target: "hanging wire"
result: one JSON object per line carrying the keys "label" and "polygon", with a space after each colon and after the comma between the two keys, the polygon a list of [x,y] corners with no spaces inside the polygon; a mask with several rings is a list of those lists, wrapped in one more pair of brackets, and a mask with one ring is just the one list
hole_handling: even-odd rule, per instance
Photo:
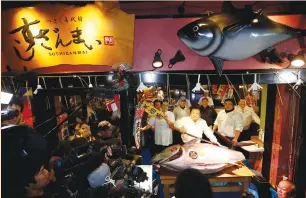
{"label": "hanging wire", "polygon": [[247,86],[244,79],[244,75],[242,73],[242,77],[243,91],[244,97],[245,99],[246,95],[245,90],[247,90]]}
{"label": "hanging wire", "polygon": [[1,79],[3,86],[5,90],[5,92],[9,92],[8,91],[4,82],[3,79]]}
{"label": "hanging wire", "polygon": [[10,77],[11,82],[14,90],[14,93],[16,93],[16,89],[14,84],[13,77]]}
{"label": "hanging wire", "polygon": [[140,84],[142,82],[141,78],[141,74],[139,72],[139,78]]}
{"label": "hanging wire", "polygon": [[[290,132],[291,138],[289,143],[290,147],[289,152],[289,168],[293,167],[292,166],[293,161],[292,158],[294,152],[294,148],[292,147],[296,146],[293,144],[296,143],[294,136],[294,132],[295,116],[296,108],[295,106],[289,110],[290,113],[289,118],[291,118],[291,128]],[[295,98],[293,94],[291,97],[292,97],[292,103],[290,104],[296,104],[297,100],[296,102],[296,96]]]}
{"label": "hanging wire", "polygon": [[279,97],[281,103],[283,106],[283,103],[281,95],[279,89],[278,84],[276,84]]}
{"label": "hanging wire", "polygon": [[281,76],[276,73],[274,74],[280,79],[287,83],[299,97],[300,99],[301,97],[300,95],[289,82],[284,79],[280,77]]}
{"label": "hanging wire", "polygon": [[190,101],[190,83],[188,75],[186,73],[186,78],[187,88],[187,92],[188,98]]}
{"label": "hanging wire", "polygon": [[[283,106],[283,102],[282,99],[278,85],[279,84],[276,84],[278,94],[279,96],[280,102]],[[274,73],[274,78],[276,76],[277,77],[276,73]],[[278,80],[279,82],[279,79]],[[278,108],[279,110],[279,107]]]}
{"label": "hanging wire", "polygon": [[208,88],[211,99],[212,97],[211,88],[211,84],[210,79],[208,75],[206,75],[208,83]]}
{"label": "hanging wire", "polygon": [[[68,109],[69,107],[66,96],[64,96],[65,102]],[[59,79],[60,87],[63,88],[62,81],[61,82],[61,77],[59,77]]]}
{"label": "hanging wire", "polygon": [[95,86],[98,87],[97,82],[97,76],[95,76],[94,80],[95,78]]}
{"label": "hanging wire", "polygon": [[89,84],[91,84],[91,81],[90,76],[88,76]]}
{"label": "hanging wire", "polygon": [[[46,99],[47,106],[47,110],[51,109],[51,104],[50,103],[49,96],[47,96]],[[46,83],[44,77],[40,77],[44,80],[43,81],[45,89],[47,89]],[[39,76],[38,78],[40,78]]]}
{"label": "hanging wire", "polygon": [[[239,93],[231,82],[227,76],[228,75],[224,75],[227,81],[233,88],[236,92],[237,96],[238,94],[239,99],[241,99],[241,97]],[[236,100],[234,101],[236,102]],[[235,97],[234,98],[235,100]],[[236,103],[236,104],[237,104],[238,103]]]}
{"label": "hanging wire", "polygon": [[170,104],[170,96],[169,93],[170,95],[169,86],[169,74],[167,74],[167,98]]}
{"label": "hanging wire", "polygon": [[[80,81],[83,87],[85,87],[82,81],[85,81],[79,76],[76,77],[80,80]],[[88,85],[87,84],[87,86],[88,86]]]}

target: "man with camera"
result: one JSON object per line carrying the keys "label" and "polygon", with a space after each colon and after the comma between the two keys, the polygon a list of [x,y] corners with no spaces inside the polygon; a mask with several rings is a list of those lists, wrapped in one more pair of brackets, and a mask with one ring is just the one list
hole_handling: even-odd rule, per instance
{"label": "man with camera", "polygon": [[7,113],[5,117],[6,117],[4,120],[2,116],[1,115],[2,119],[1,126],[18,125],[24,124],[23,115],[22,117],[22,112],[24,107],[23,105],[23,101],[20,99],[16,97],[13,97],[9,104],[7,108]]}
{"label": "man with camera", "polygon": [[9,198],[38,197],[37,198],[47,197],[45,190],[52,178],[50,173],[44,165],[48,158],[46,154],[47,147],[47,143],[42,135],[33,131],[30,127],[23,125],[19,126],[6,126],[1,128],[2,148],[2,197]]}

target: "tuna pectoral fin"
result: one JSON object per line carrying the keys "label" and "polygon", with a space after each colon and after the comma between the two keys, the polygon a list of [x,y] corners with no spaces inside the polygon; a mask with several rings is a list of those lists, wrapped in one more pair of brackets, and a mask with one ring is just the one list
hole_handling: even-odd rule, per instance
{"label": "tuna pectoral fin", "polygon": [[220,78],[222,73],[224,62],[222,59],[214,57],[209,57],[212,62],[214,66],[216,71],[217,71],[217,73],[219,76]]}
{"label": "tuna pectoral fin", "polygon": [[267,62],[271,64],[282,63],[283,61],[280,56],[279,54],[274,47],[270,47],[265,50],[261,52],[260,52],[259,56],[260,55],[262,62]]}
{"label": "tuna pectoral fin", "polygon": [[232,24],[228,26],[223,29],[223,33],[230,37],[234,37],[235,36],[242,30],[250,26],[249,22],[245,18],[245,21],[240,21],[236,23]]}

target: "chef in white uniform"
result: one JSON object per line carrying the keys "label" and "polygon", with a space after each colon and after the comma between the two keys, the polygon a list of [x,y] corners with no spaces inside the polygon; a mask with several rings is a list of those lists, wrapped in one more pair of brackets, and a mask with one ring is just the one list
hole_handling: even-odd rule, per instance
{"label": "chef in white uniform", "polygon": [[202,105],[202,100],[203,98],[207,98],[209,103],[207,104],[211,107],[215,106],[214,105],[213,99],[210,97],[209,96],[209,92],[210,91],[206,90],[205,89],[203,97],[200,98],[198,102],[199,105]]}
{"label": "chef in white uniform", "polygon": [[181,96],[179,100],[179,104],[178,106],[174,108],[173,112],[175,116],[175,120],[178,120],[182,118],[190,115],[190,110],[187,104],[186,103],[186,99],[183,95],[182,98]]}
{"label": "chef in white uniform", "polygon": [[154,107],[160,110],[164,113],[166,119],[160,118],[160,119],[153,117],[150,118],[147,125],[145,127],[141,128],[141,131],[145,131],[151,128],[153,128],[154,134],[155,146],[154,153],[158,153],[173,143],[173,138],[172,129],[169,127],[175,122],[175,118],[173,113],[167,110],[169,105],[168,102],[164,102],[163,101],[162,106],[160,101],[158,100],[154,102]]}
{"label": "chef in white uniform", "polygon": [[242,114],[244,123],[243,124],[243,131],[241,135],[240,136],[240,141],[247,140],[249,140],[251,136],[250,126],[252,122],[254,122],[259,125],[260,125],[260,119],[258,115],[254,112],[253,108],[247,106],[246,104],[246,100],[242,99],[239,101],[239,105],[235,107],[235,111],[236,111]]}
{"label": "chef in white uniform", "polygon": [[184,134],[186,132],[190,134],[199,138],[196,142],[199,143],[201,142],[202,134],[204,133],[209,140],[214,143],[218,145],[220,145],[219,144],[211,129],[207,126],[206,121],[200,118],[200,108],[198,107],[194,107],[194,106],[190,108],[190,116],[181,118],[181,119],[176,121],[174,126],[180,130],[178,131],[182,133],[181,137],[184,143],[185,143],[197,138]]}
{"label": "chef in white uniform", "polygon": [[230,139],[234,142],[237,142],[241,132],[242,132],[243,128],[243,118],[242,114],[236,111],[234,111],[234,103],[232,99],[226,99],[224,103],[224,107],[225,109],[220,111],[217,116],[216,121],[215,119],[213,130],[214,132],[218,130],[219,133],[224,136]]}

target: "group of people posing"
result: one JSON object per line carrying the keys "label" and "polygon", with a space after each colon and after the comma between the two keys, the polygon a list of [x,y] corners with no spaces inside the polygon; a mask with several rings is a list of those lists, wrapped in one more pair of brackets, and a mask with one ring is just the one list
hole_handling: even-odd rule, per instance
{"label": "group of people posing", "polygon": [[149,117],[140,130],[144,133],[149,133],[150,130],[154,135],[154,147],[152,150],[152,154],[160,152],[170,145],[180,143],[175,139],[176,134],[179,134],[182,142],[185,143],[193,140],[200,143],[202,138],[208,138],[209,141],[216,145],[222,144],[219,138],[215,136],[214,132],[217,132],[234,143],[239,141],[248,140],[251,138],[250,125],[254,122],[259,125],[261,120],[251,107],[248,107],[245,100],[241,99],[238,106],[235,107],[233,99],[226,99],[224,103],[224,110],[222,110],[217,113],[213,106],[214,104],[212,98],[209,97],[207,92],[205,92],[203,97],[199,101],[197,105],[191,106],[190,101],[183,96],[179,100],[177,105],[172,112],[168,110],[169,103],[165,100],[163,101],[157,100],[153,101],[154,107],[164,113],[165,117],[161,119],[154,117]]}

